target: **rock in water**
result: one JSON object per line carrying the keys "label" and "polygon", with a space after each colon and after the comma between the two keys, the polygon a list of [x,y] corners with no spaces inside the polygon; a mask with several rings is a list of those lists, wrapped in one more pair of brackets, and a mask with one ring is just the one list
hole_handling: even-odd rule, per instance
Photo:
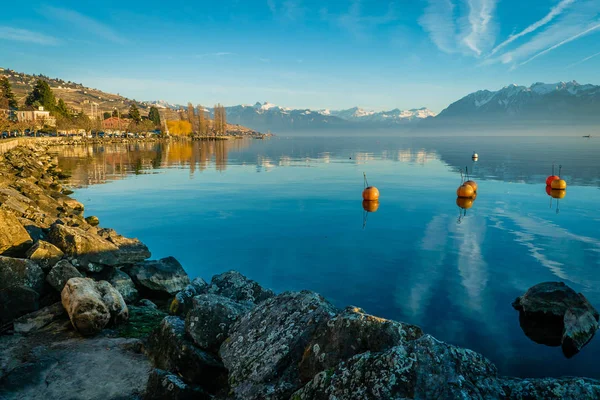
{"label": "rock in water", "polygon": [[200,385],[210,392],[214,392],[226,385],[226,376],[227,372],[220,361],[208,353],[195,347],[185,336],[185,322],[178,317],[170,316],[163,319],[162,324],[148,337],[148,352],[151,359],[158,368],[174,372],[180,375],[186,382]]}
{"label": "rock in water", "polygon": [[428,335],[424,335],[419,339],[409,342],[405,345],[394,347],[384,352],[367,352],[357,355],[335,367],[319,373],[307,384],[292,396],[292,400],[300,400],[401,399],[505,399],[504,392],[496,377],[497,373],[495,366],[482,356],[472,351],[445,344]]}
{"label": "rock in water", "polygon": [[20,317],[14,321],[14,331],[18,333],[29,333],[37,331],[65,315],[65,310],[61,303],[57,301],[57,303],[41,309],[35,312]]}
{"label": "rock in water", "polygon": [[46,271],[50,269],[59,261],[63,258],[64,254],[60,249],[48,242],[42,240],[38,240],[26,253],[27,258],[37,263],[42,269]]}
{"label": "rock in water", "polygon": [[366,314],[362,309],[354,307],[348,307],[344,311],[328,321],[325,327],[319,331],[311,341],[304,352],[302,360],[299,366],[301,377],[305,382],[311,379],[319,372],[337,366],[340,362],[348,359],[355,355],[368,351],[377,352],[385,351],[391,348],[419,338],[423,335],[421,328],[413,325],[392,321]]}
{"label": "rock in water", "polygon": [[223,341],[227,338],[230,327],[238,318],[251,310],[251,305],[244,303],[239,303],[225,297],[211,294],[206,295],[200,295],[193,298],[193,304],[192,308],[187,315],[185,324],[186,332],[198,347],[212,352],[217,354]]}
{"label": "rock in water", "polygon": [[61,293],[63,289],[68,280],[75,277],[82,278],[83,276],[73,265],[66,260],[61,260],[51,269],[46,278],[47,282],[56,290]]}
{"label": "rock in water", "polygon": [[154,369],[150,375],[144,400],[210,400],[212,397],[200,388],[188,385],[177,376],[161,369]]}
{"label": "rock in water", "polygon": [[110,321],[117,322],[127,319],[128,311],[124,301],[121,296],[108,282],[104,281],[96,282],[88,278],[71,278],[65,286],[61,294],[62,303],[68,314],[74,328],[84,336],[89,336],[99,333]]}
{"label": "rock in water", "polygon": [[38,310],[39,305],[38,301],[44,285],[44,275],[42,270],[37,264],[30,260],[12,258],[0,256],[0,325],[10,321],[15,318],[20,316]]}
{"label": "rock in water", "polygon": [[207,289],[207,293],[211,293],[230,298],[239,302],[248,302],[256,304],[274,296],[275,295],[272,290],[264,288],[254,281],[249,279],[237,271],[229,271],[222,274],[216,275],[212,278],[211,284]]}
{"label": "rock in water", "polygon": [[49,241],[60,249],[71,259],[73,263],[89,272],[96,272],[101,271],[104,265],[115,266],[119,264],[119,260],[117,256],[118,251],[118,247],[98,236],[78,228],[57,224],[53,224],[49,234]]}
{"label": "rock in water", "polygon": [[15,215],[3,209],[0,209],[0,255],[11,256],[20,256],[24,255],[26,251],[33,243],[32,239]]}
{"label": "rock in water", "polygon": [[513,307],[521,313],[519,317],[521,326],[525,334],[535,342],[552,346],[561,345],[565,357],[571,357],[578,352],[591,340],[598,328],[599,314],[581,293],[577,293],[562,282],[545,282],[531,287],[528,291],[513,302]]}
{"label": "rock in water", "polygon": [[300,292],[285,292],[262,303],[235,323],[230,330],[230,335],[221,346],[220,355],[229,372],[229,381],[236,398],[250,399],[288,399],[291,394],[301,386],[298,365],[302,358],[303,353],[317,329],[328,321],[338,310],[318,294],[308,291]]}
{"label": "rock in water", "polygon": [[179,262],[174,257],[169,257],[158,260],[152,260],[137,264],[133,266],[124,268],[124,271],[131,277],[138,287],[148,290],[160,295],[173,295],[185,288],[190,282],[187,274]]}

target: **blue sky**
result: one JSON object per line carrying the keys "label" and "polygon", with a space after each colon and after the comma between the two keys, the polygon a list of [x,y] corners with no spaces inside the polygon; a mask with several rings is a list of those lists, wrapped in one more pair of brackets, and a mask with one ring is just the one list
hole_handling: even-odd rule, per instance
{"label": "blue sky", "polygon": [[479,89],[497,89],[512,83],[527,85],[538,81],[549,82],[576,80],[581,83],[600,83],[600,0],[408,0],[392,2],[371,0],[314,1],[310,0],[232,0],[181,2],[131,0],[126,2],[34,1],[4,3],[0,17],[0,66],[30,73],[40,73],[73,81],[140,100],[162,99],[177,103],[191,102],[209,105],[219,102],[229,105],[267,101],[284,106],[303,108],[348,108],[356,105],[370,109],[415,108],[425,106],[438,112],[462,96]]}

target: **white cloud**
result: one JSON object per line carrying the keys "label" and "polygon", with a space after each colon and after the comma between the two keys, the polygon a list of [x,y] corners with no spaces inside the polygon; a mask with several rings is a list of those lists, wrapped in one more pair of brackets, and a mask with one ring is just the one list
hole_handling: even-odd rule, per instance
{"label": "white cloud", "polygon": [[561,14],[568,6],[572,4],[576,0],[562,0],[560,3],[553,7],[547,15],[543,18],[530,25],[520,32],[516,34],[510,35],[505,41],[501,43],[493,49],[490,55],[494,55],[496,53],[501,49],[513,42],[519,38],[524,36],[535,31],[551,22],[555,18]]}
{"label": "white cloud", "polygon": [[43,45],[59,45],[59,40],[51,36],[31,31],[25,29],[13,28],[5,26],[0,26],[0,39],[38,44]]}
{"label": "white cloud", "polygon": [[453,15],[455,7],[451,0],[429,0],[423,16],[419,19],[419,23],[429,35],[434,44],[442,51],[448,53],[452,53],[456,52],[456,43],[455,39],[456,33],[456,26]]}
{"label": "white cloud", "polygon": [[569,65],[569,66],[566,67],[569,68],[576,66],[585,62],[600,55],[600,52],[598,52],[579,61]]}
{"label": "white cloud", "polygon": [[122,37],[110,27],[78,12],[73,10],[60,8],[49,6],[45,6],[42,10],[43,14],[50,17],[55,20],[60,20],[87,32],[115,43],[122,44],[128,43],[126,39]]}
{"label": "white cloud", "polygon": [[467,36],[463,38],[463,42],[476,54],[480,56],[487,45],[488,46],[495,41],[495,36],[494,28],[492,20],[494,11],[496,6],[496,0],[469,0],[469,7],[470,9],[468,19],[470,30]]}

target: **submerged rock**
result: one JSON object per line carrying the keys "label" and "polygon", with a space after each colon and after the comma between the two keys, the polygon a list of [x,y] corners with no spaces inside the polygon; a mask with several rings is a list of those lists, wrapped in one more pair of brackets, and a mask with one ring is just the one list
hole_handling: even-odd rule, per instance
{"label": "submerged rock", "polygon": [[119,322],[127,319],[128,315],[128,311],[124,301],[121,296],[108,282],[104,281],[96,282],[89,278],[71,278],[65,286],[61,294],[62,299],[62,303],[68,314],[74,328],[84,336],[94,335],[100,332],[110,321]]}
{"label": "submerged rock", "polygon": [[210,285],[207,289],[207,293],[223,296],[239,302],[248,302],[256,304],[275,296],[272,290],[264,288],[256,282],[249,279],[237,271],[229,271],[213,277]]}
{"label": "submerged rock", "polygon": [[185,322],[185,326],[186,332],[198,347],[212,352],[217,354],[223,341],[227,338],[230,327],[240,317],[250,311],[252,307],[246,303],[239,303],[225,297],[211,294],[200,295],[193,298],[193,306],[187,315]]}
{"label": "submerged rock", "polygon": [[221,346],[220,353],[223,362],[229,371],[229,381],[236,398],[251,399],[286,399],[301,386],[298,365],[306,348],[315,332],[333,316],[337,310],[320,295],[309,291],[286,292],[269,299],[238,320],[230,330],[230,335]]}
{"label": "submerged rock", "polygon": [[192,307],[193,305],[193,298],[198,295],[206,292],[208,285],[201,277],[197,277],[188,285],[182,290],[176,294],[170,305],[169,312],[173,315],[180,315],[185,316]]}
{"label": "submerged rock", "polygon": [[124,271],[131,277],[138,287],[160,295],[173,295],[186,287],[190,282],[187,274],[179,262],[173,257],[169,257],[158,260],[145,261],[130,267],[124,268]]}
{"label": "submerged rock", "polygon": [[14,321],[14,331],[17,333],[29,333],[37,331],[54,321],[66,315],[66,311],[60,302],[43,308],[35,312],[21,316]]}
{"label": "submerged rock", "polygon": [[154,369],[150,375],[144,400],[210,400],[212,397],[199,387],[189,385],[184,382],[176,375],[160,369]]}
{"label": "submerged rock", "polygon": [[226,385],[226,376],[227,372],[220,361],[207,352],[195,347],[185,336],[185,322],[178,317],[172,315],[164,318],[161,324],[148,338],[148,354],[156,367],[179,374],[186,382],[200,385],[210,392],[216,392]]}
{"label": "submerged rock", "polygon": [[537,343],[553,346],[561,346],[566,357],[571,357],[578,352],[591,340],[598,328],[599,314],[581,293],[577,293],[562,282],[545,282],[534,286],[513,302],[513,307],[520,312],[519,318],[521,327],[526,335]]}
{"label": "submerged rock", "polygon": [[27,251],[26,256],[27,258],[35,262],[44,270],[48,270],[52,268],[55,264],[63,258],[64,254],[60,249],[50,243],[43,240],[39,240]]}
{"label": "submerged rock", "polygon": [[34,243],[29,234],[21,224],[15,215],[5,210],[0,208],[0,255],[11,256],[23,256],[28,248]]}
{"label": "submerged rock", "polygon": [[327,322],[326,326],[321,329],[310,342],[305,351],[299,367],[302,379],[308,381],[321,371],[334,367],[340,362],[348,359],[355,355],[368,351],[380,352],[419,338],[423,335],[421,328],[413,325],[392,321],[366,314],[362,309],[354,307],[348,307],[341,313],[337,315]]}
{"label": "submerged rock", "polygon": [[51,269],[46,278],[46,280],[53,288],[61,293],[65,285],[69,279],[77,277],[79,278],[83,278],[83,275],[70,263],[66,260],[61,260]]}
{"label": "submerged rock", "polygon": [[294,400],[335,400],[400,399],[505,399],[504,392],[496,377],[497,373],[495,366],[482,356],[470,350],[463,349],[443,343],[428,335],[401,346],[396,346],[384,352],[367,352],[357,355],[335,367],[319,373],[308,383],[290,398]]}

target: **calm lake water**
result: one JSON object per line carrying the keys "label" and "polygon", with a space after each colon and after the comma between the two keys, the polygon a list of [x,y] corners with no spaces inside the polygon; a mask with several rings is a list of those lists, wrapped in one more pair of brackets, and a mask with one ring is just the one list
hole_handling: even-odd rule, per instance
{"label": "calm lake water", "polygon": [[[480,352],[497,364],[500,374],[532,377],[574,375],[600,378],[600,338],[596,337],[578,354],[567,360],[559,348],[537,344],[525,336],[511,302],[533,285],[546,281],[564,281],[600,309],[600,139],[524,137],[446,138],[284,137],[267,140],[157,144],[84,146],[59,149],[62,168],[72,172],[76,198],[86,206],[86,215],[98,215],[102,226],[113,228],[124,235],[137,237],[149,246],[155,258],[174,255],[192,277],[200,276],[207,280],[213,275],[233,268],[277,291],[307,289],[321,293],[337,306],[356,305],[375,315],[416,324],[439,339]],[[466,213],[456,205],[456,190],[466,165],[479,185],[478,196]],[[554,163],[563,165],[562,175],[569,185],[564,198],[557,201],[546,194],[544,181]],[[362,207],[363,171],[381,193],[379,210],[367,214]],[[479,162],[470,160],[473,150],[479,152]]]}

